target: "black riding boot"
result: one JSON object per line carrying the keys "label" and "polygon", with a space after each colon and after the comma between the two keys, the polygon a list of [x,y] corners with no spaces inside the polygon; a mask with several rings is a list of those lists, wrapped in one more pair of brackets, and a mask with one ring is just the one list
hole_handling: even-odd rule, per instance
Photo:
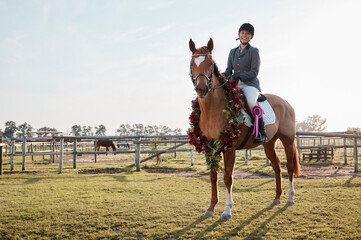
{"label": "black riding boot", "polygon": [[267,136],[264,123],[263,118],[261,117],[258,122],[259,131],[258,136],[253,138],[253,142],[256,143],[266,143],[267,141]]}

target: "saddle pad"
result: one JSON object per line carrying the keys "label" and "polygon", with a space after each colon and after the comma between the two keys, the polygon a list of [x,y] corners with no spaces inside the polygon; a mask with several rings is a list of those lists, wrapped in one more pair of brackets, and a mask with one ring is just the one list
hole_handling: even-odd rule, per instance
{"label": "saddle pad", "polygon": [[[276,118],[275,114],[271,106],[268,101],[267,99],[266,101],[260,102],[258,102],[258,105],[262,108],[263,112],[263,116],[264,124],[267,125],[275,124]],[[242,109],[243,119],[244,117],[244,124],[248,127],[249,127],[253,126],[252,119],[247,112]]]}

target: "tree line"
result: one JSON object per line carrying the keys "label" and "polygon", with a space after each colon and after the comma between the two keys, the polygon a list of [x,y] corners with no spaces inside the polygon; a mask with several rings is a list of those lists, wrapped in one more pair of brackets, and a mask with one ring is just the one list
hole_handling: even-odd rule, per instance
{"label": "tree line", "polygon": [[[170,135],[181,135],[182,131],[180,128],[172,129],[166,126],[159,125],[129,124],[121,124],[117,130],[115,134],[121,136],[130,136],[143,135],[147,136]],[[5,121],[5,127],[4,131],[0,128],[0,136],[8,138],[19,137],[17,138],[28,137],[32,137],[35,130],[31,125],[25,122],[25,123],[18,125],[13,121]],[[106,136],[107,129],[105,125],[101,124],[94,127],[89,126],[73,125],[70,130],[70,134],[74,136]],[[45,133],[37,133],[37,136],[42,137],[51,136],[52,134],[46,132],[53,131],[51,132],[58,131],[58,129],[44,126],[36,130],[38,132],[43,132]]]}

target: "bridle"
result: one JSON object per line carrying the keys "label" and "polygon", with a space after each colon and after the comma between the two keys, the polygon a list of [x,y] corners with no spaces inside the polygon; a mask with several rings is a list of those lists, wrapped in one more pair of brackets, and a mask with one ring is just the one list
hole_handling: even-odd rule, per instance
{"label": "bridle", "polygon": [[[207,85],[208,89],[213,90],[213,91],[218,88],[222,87],[226,82],[226,81],[222,84],[220,86],[216,86],[212,87],[214,71],[214,64],[215,66],[213,59],[212,61],[212,67],[211,76],[209,77],[205,74],[204,73],[200,73],[195,77],[193,77],[192,68],[192,63],[190,63],[190,76],[193,84],[196,89],[197,85],[196,87],[196,80],[199,78],[197,77],[204,76],[207,80]],[[192,57],[205,56],[213,56],[210,54],[193,54]]]}

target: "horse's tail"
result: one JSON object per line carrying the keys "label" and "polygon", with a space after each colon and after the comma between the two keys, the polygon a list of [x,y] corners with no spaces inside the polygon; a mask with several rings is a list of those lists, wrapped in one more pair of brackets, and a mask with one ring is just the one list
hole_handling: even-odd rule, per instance
{"label": "horse's tail", "polygon": [[299,159],[299,155],[296,145],[295,140],[293,143],[293,148],[294,156],[293,160],[294,164],[294,173],[297,178],[300,174],[300,168]]}

